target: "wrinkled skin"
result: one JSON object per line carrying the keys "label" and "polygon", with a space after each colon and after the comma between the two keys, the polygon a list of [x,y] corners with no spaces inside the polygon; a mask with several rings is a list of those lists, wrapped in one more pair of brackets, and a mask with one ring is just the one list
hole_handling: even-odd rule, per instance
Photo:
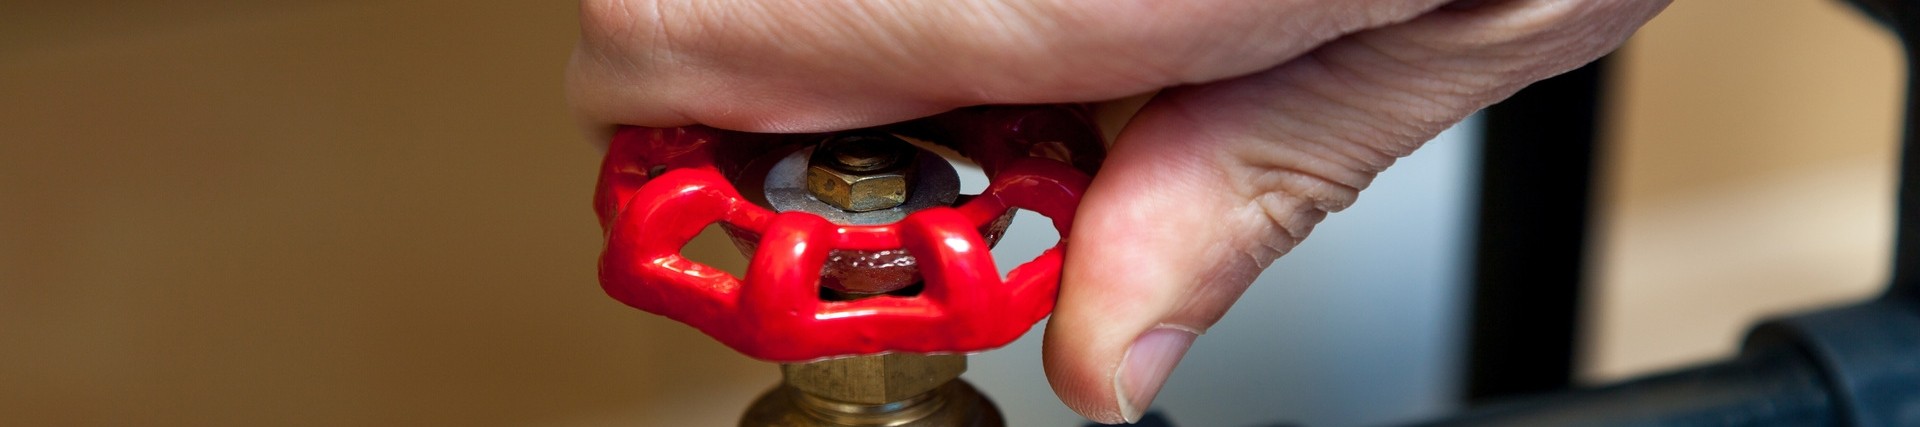
{"label": "wrinkled skin", "polygon": [[1045,335],[1045,367],[1054,389],[1066,405],[1092,420],[1112,423],[1137,419],[1193,338],[1219,320],[1263,268],[1298,244],[1326,214],[1351,206],[1374,177],[1445,128],[1535,81],[1570,70],[1609,52],[1668,4],[1669,0],[948,0],[583,0],[582,37],[568,73],[570,101],[582,119],[599,131],[618,123],[662,127],[696,124],[746,131],[814,132],[880,125],[978,104],[1093,102],[1152,95],[1121,131],[1076,216],[1060,299]]}

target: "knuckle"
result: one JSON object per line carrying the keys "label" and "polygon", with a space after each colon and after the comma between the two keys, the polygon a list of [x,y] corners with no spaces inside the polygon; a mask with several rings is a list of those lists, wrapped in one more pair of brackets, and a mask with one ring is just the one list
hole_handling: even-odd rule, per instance
{"label": "knuckle", "polygon": [[711,36],[703,32],[708,25],[697,3],[680,3],[658,0],[582,0],[580,8],[581,44],[605,55],[618,57],[620,62],[633,62],[672,61],[677,50],[698,47],[688,44]]}
{"label": "knuckle", "polygon": [[1641,0],[1553,0],[1549,1],[1513,1],[1504,3],[1491,10],[1470,12],[1469,29],[1465,37],[1454,38],[1460,49],[1472,51],[1490,51],[1516,57],[1563,58],[1574,57],[1588,59],[1616,46],[1640,23],[1652,17],[1642,9],[1657,1]]}
{"label": "knuckle", "polygon": [[580,22],[583,41],[591,43],[621,39],[633,32],[640,23],[630,7],[632,2],[624,0],[582,0],[580,4]]}

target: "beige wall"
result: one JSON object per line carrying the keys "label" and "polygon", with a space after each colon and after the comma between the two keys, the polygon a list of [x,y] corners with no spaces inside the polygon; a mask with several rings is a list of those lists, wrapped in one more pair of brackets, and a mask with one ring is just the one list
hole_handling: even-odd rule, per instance
{"label": "beige wall", "polygon": [[624,425],[721,425],[776,375],[771,368],[734,354],[686,327],[621,306],[600,292],[594,274],[598,232],[588,205],[597,155],[576,133],[561,98],[559,77],[576,31],[570,2],[311,2],[305,3],[189,2],[8,2],[0,8],[0,425]]}
{"label": "beige wall", "polygon": [[1620,89],[1612,113],[1619,126],[1609,135],[1597,238],[1593,323],[1583,370],[1589,379],[1616,378],[1732,354],[1743,329],[1763,314],[1802,309],[1863,297],[1882,287],[1890,232],[1892,180],[1901,94],[1900,66],[1894,40],[1836,1],[1681,0],[1643,30],[1620,56]]}

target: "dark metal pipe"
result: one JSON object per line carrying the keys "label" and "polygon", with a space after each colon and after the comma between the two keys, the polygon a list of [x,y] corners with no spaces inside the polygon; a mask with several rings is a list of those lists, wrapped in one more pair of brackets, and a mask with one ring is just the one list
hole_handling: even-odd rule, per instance
{"label": "dark metal pipe", "polygon": [[1588,426],[1669,427],[1722,426],[1796,426],[1819,427],[1843,425],[1818,372],[1798,351],[1782,349],[1747,355],[1728,362],[1666,374],[1602,388],[1566,392],[1535,399],[1493,405],[1453,418],[1419,425],[1429,427],[1480,426]]}
{"label": "dark metal pipe", "polygon": [[1920,85],[1912,70],[1920,61],[1920,32],[1914,31],[1920,28],[1920,1],[1908,0],[1848,0],[1851,4],[1888,28],[1899,38],[1904,46],[1909,73],[1897,202],[1893,273],[1887,292],[1888,297],[1920,301],[1920,131],[1916,131],[1916,124],[1920,124]]}
{"label": "dark metal pipe", "polygon": [[1841,419],[1848,426],[1920,426],[1920,302],[1890,297],[1860,304],[1779,319],[1761,324],[1749,335],[1748,348],[1792,347],[1803,352],[1820,372]]}
{"label": "dark metal pipe", "polygon": [[1846,426],[1867,427],[1920,425],[1920,306],[1903,300],[1885,299],[1847,307],[1778,319],[1761,324],[1750,333],[1743,355],[1729,361],[1604,387],[1556,394],[1484,407],[1453,417],[1418,426],[1618,426],[1643,427],[1770,426]]}
{"label": "dark metal pipe", "polygon": [[1465,397],[1471,403],[1571,388],[1580,317],[1584,266],[1586,257],[1598,119],[1609,68],[1605,59],[1536,83],[1484,111],[1478,210],[1468,325]]}

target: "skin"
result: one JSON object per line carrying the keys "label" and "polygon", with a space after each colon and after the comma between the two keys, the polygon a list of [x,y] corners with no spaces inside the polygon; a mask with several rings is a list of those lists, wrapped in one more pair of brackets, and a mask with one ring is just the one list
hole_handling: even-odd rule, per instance
{"label": "skin", "polygon": [[582,0],[582,38],[567,72],[570,101],[582,120],[601,132],[619,124],[667,127],[694,124],[757,132],[818,132],[887,124],[979,104],[1097,102],[1152,95],[1124,126],[1077,213],[1059,301],[1045,334],[1044,362],[1051,385],[1066,405],[1091,420],[1110,423],[1132,421],[1158,388],[1165,371],[1125,369],[1136,339],[1202,333],[1219,319],[1265,267],[1300,243],[1327,214],[1349,207],[1373,178],[1442,130],[1531,83],[1575,68],[1611,51],[1668,4],[1670,0],[946,0]]}

